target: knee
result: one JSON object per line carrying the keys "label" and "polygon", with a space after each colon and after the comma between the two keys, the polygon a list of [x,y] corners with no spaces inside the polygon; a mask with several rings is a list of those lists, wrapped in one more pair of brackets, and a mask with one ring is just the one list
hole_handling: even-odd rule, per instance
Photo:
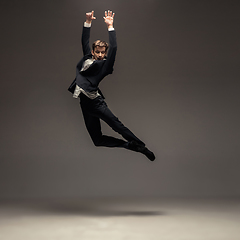
{"label": "knee", "polygon": [[103,145],[99,142],[94,142],[94,145],[97,147],[99,147]]}
{"label": "knee", "polygon": [[96,138],[98,139],[94,138],[96,139],[92,139],[95,146],[98,147],[102,146],[103,145],[102,142],[101,138]]}

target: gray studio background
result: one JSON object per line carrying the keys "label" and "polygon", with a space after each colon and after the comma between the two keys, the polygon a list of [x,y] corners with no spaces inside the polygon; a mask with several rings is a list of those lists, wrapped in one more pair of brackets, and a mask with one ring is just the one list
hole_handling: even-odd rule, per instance
{"label": "gray studio background", "polygon": [[[50,0],[34,1],[0,0],[1,34],[0,44],[1,52],[1,86],[0,105],[1,109],[0,176],[0,199],[23,198],[39,198],[109,196],[240,196],[240,171],[239,129],[240,116],[239,107],[239,61],[239,43],[240,39],[239,26],[239,1],[185,1],[169,0],[127,1],[93,0],[87,1],[77,0]],[[78,100],[73,99],[67,89],[75,76],[75,67],[82,55],[80,40],[82,28],[86,12],[94,10],[97,18],[93,23],[91,35],[91,42],[97,39],[108,40],[107,30],[102,18],[104,10],[112,9],[116,13],[114,26],[117,32],[118,50],[114,73],[102,81],[101,88],[109,106],[122,122],[132,130],[156,155],[156,161],[152,163],[143,155],[123,149],[94,148],[84,125]],[[103,133],[116,135],[103,123]]]}

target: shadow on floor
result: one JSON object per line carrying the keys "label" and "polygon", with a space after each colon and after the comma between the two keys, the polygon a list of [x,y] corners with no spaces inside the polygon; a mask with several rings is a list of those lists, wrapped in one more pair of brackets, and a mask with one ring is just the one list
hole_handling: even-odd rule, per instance
{"label": "shadow on floor", "polygon": [[26,214],[43,214],[66,215],[70,215],[93,216],[102,217],[125,216],[135,216],[139,217],[154,216],[166,215],[163,211],[158,211],[152,207],[148,205],[135,204],[131,203],[132,204],[121,202],[114,203],[110,202],[105,203],[99,202],[88,202],[83,202],[43,202],[34,203],[32,202],[26,203],[11,204],[4,207],[7,208],[16,209],[21,211],[25,211]]}
{"label": "shadow on floor", "polygon": [[114,216],[136,216],[140,217],[149,216],[155,216],[164,215],[163,212],[159,211],[151,210],[152,211],[139,207],[135,207],[131,208],[131,206],[126,206],[123,204],[118,204],[120,205],[115,204],[114,206],[108,206],[99,204],[94,204],[88,203],[90,204],[64,204],[58,205],[58,204],[47,206],[46,210],[52,213],[59,214],[83,215],[88,216],[99,216],[103,217]]}

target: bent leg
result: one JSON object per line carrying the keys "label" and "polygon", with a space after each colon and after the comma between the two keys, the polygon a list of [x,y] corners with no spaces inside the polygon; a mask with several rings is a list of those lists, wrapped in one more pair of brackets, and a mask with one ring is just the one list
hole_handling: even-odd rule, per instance
{"label": "bent leg", "polygon": [[[101,97],[91,100],[86,97],[83,94],[79,96],[81,100],[80,103],[82,110],[86,127],[95,145],[96,146],[117,147],[121,147],[144,154],[149,160],[154,161],[155,159],[153,152],[146,148],[144,143],[139,139],[126,127],[122,124],[119,120],[110,110],[105,102]],[[102,134],[101,129],[100,118],[104,121],[115,131],[124,137],[128,142],[121,139],[113,138],[115,137],[107,136]]]}
{"label": "bent leg", "polygon": [[126,127],[123,124],[111,111],[107,106],[107,105],[104,101],[103,106],[103,110],[99,113],[99,117],[109,125],[112,129],[118,133],[129,142],[134,141],[141,145],[146,145],[138,138]]}
{"label": "bent leg", "polygon": [[128,144],[123,140],[119,139],[109,136],[103,135],[101,129],[100,119],[97,117],[90,114],[82,108],[83,115],[86,127],[95,146],[115,147],[122,147],[126,148]]}

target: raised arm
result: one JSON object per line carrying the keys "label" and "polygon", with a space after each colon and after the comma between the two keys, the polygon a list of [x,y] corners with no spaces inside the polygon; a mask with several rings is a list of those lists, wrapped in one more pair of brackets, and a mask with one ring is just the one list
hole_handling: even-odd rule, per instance
{"label": "raised arm", "polygon": [[103,17],[106,24],[108,28],[109,38],[109,46],[106,63],[104,65],[105,71],[109,74],[111,74],[113,70],[113,67],[115,60],[117,48],[116,33],[114,27],[113,29],[113,25],[115,13],[112,13],[112,11],[105,11],[105,17]]}
{"label": "raised arm", "polygon": [[84,24],[82,35],[82,46],[83,54],[86,55],[91,53],[91,50],[89,44],[90,33],[90,29],[92,21],[96,19],[96,17],[94,17],[94,11],[86,13],[86,20]]}

